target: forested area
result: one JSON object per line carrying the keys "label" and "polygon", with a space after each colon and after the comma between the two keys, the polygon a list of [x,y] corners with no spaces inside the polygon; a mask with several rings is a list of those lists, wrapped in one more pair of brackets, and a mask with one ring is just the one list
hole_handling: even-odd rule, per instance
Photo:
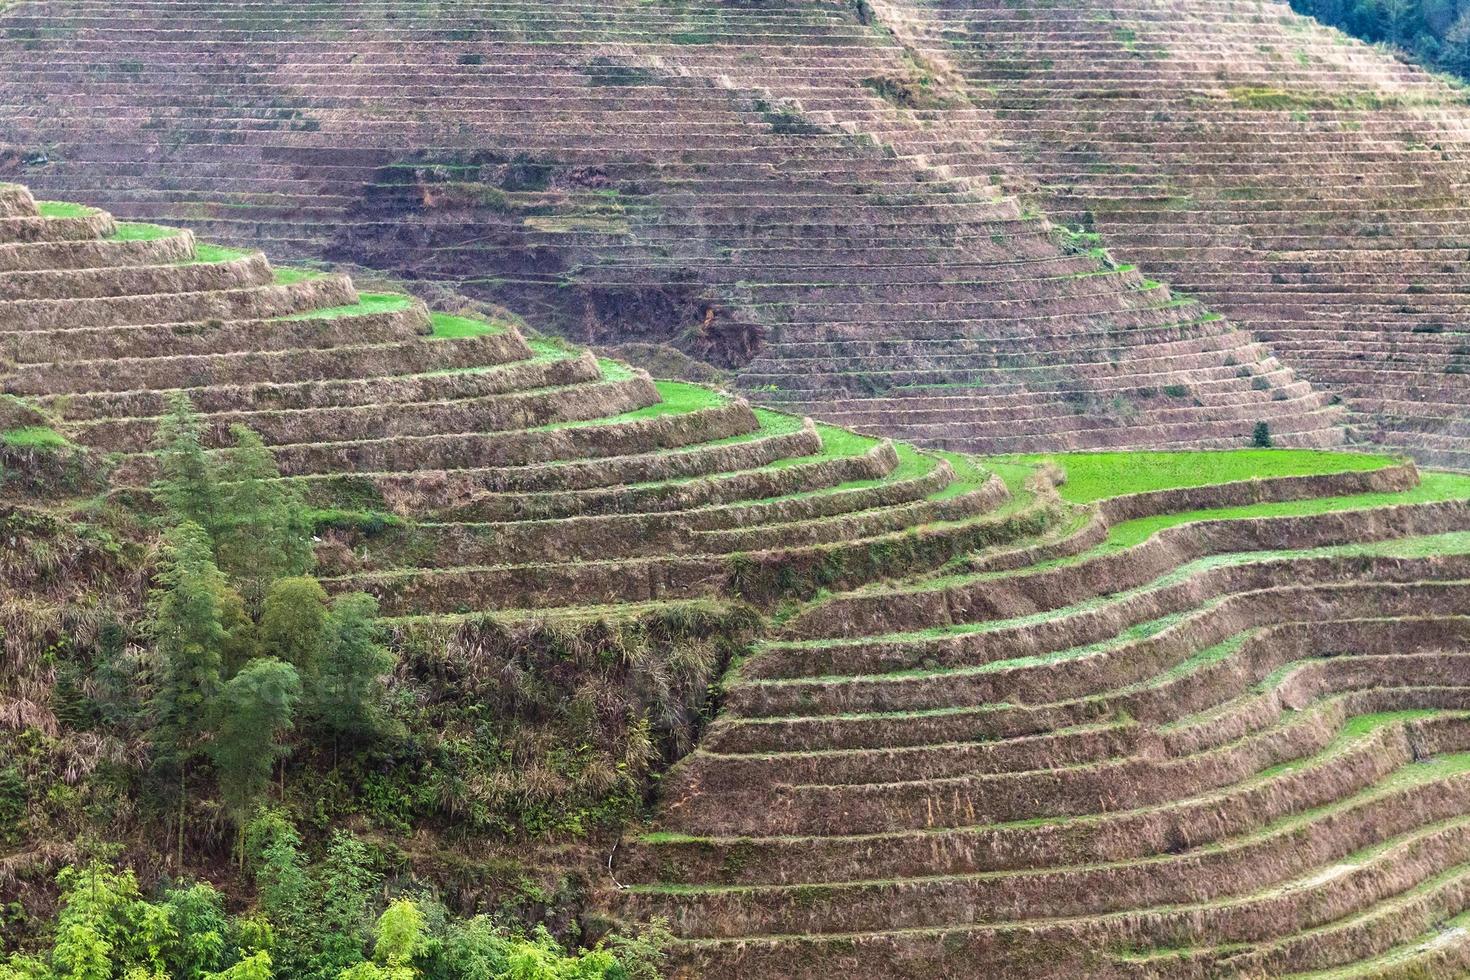
{"label": "forested area", "polygon": [[1430,67],[1440,68],[1464,77],[1470,77],[1470,4],[1462,0],[1289,0],[1293,9],[1369,42],[1390,44],[1400,47]]}

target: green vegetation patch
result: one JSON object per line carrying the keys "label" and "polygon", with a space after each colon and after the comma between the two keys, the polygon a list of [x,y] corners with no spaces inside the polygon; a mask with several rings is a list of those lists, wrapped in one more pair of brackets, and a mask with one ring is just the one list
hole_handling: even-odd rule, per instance
{"label": "green vegetation patch", "polygon": [[1407,491],[1374,493],[1253,504],[1159,515],[1121,523],[1112,527],[1105,545],[1080,557],[1091,557],[1098,553],[1133,546],[1166,528],[1196,521],[1244,519],[1270,517],[1309,516],[1342,511],[1470,499],[1470,475],[1438,472],[1423,473],[1419,486]]}
{"label": "green vegetation patch", "polygon": [[1387,456],[1313,450],[1281,449],[1166,452],[1095,452],[1001,457],[1002,461],[1017,463],[1053,462],[1064,470],[1067,481],[1058,489],[1062,499],[1079,504],[1133,493],[1210,485],[1256,479],[1371,471],[1395,465],[1396,460]]}
{"label": "green vegetation patch", "polygon": [[506,329],[504,325],[473,317],[436,312],[429,314],[433,328],[432,337],[439,339],[462,339],[503,333]]}
{"label": "green vegetation patch", "polygon": [[319,271],[294,267],[274,268],[274,280],[277,284],[288,285],[324,277],[325,273]]}
{"label": "green vegetation patch", "polygon": [[990,573],[987,577],[1001,578],[1017,574],[1027,574],[1051,568],[1079,564],[1121,550],[1139,545],[1152,536],[1173,527],[1196,522],[1308,516],[1404,505],[1470,500],[1470,475],[1443,472],[1429,472],[1422,475],[1420,484],[1408,491],[1371,493],[1251,504],[1161,514],[1119,523],[1109,528],[1108,536],[1101,544],[1080,553],[1043,562],[1013,571]]}
{"label": "green vegetation patch", "polygon": [[174,237],[182,234],[182,230],[148,223],[118,223],[114,232],[108,240],[115,241],[148,241]]}
{"label": "green vegetation patch", "polygon": [[36,205],[38,212],[42,217],[51,218],[81,218],[90,216],[97,213],[96,209],[69,202],[45,201],[37,201]]}
{"label": "green vegetation patch", "polygon": [[[822,442],[822,450],[813,456],[788,458],[771,463],[773,470],[801,464],[826,461],[860,455],[867,452],[883,440],[866,436],[830,425],[818,424],[817,429]],[[793,431],[800,426],[800,418],[766,409],[756,409],[757,416],[763,418],[763,428],[767,415],[772,423],[787,427],[785,431]]]}
{"label": "green vegetation patch", "polygon": [[1433,104],[1437,100],[1366,92],[1331,93],[1311,90],[1291,90],[1262,86],[1235,86],[1228,91],[1230,100],[1240,106],[1251,109],[1287,111],[1331,110],[1379,110],[1384,108],[1423,103]]}
{"label": "green vegetation patch", "polygon": [[284,320],[324,319],[353,316],[360,316],[401,311],[410,307],[413,303],[412,297],[400,294],[361,293],[359,297],[359,302],[355,304],[321,308],[278,318]]}
{"label": "green vegetation patch", "polygon": [[[890,472],[881,477],[847,481],[829,486],[795,492],[762,499],[761,503],[772,503],[790,500],[809,499],[841,492],[866,489],[920,478],[932,471],[939,462],[935,457],[924,455],[909,445],[899,443],[894,446],[900,462]],[[771,465],[771,469],[784,468],[781,464],[809,463],[814,461],[848,457],[865,452],[867,448],[858,448],[856,452],[840,453],[828,458],[826,446],[821,456],[791,458]]]}
{"label": "green vegetation patch", "polygon": [[192,260],[186,260],[183,264],[222,263],[244,258],[251,254],[249,251],[224,247],[206,243],[198,243],[195,247],[195,253]]}
{"label": "green vegetation patch", "polygon": [[56,449],[69,447],[71,444],[62,434],[51,428],[43,426],[27,426],[0,432],[0,443],[8,447],[20,449]]}
{"label": "green vegetation patch", "polygon": [[609,381],[624,381],[633,379],[636,375],[635,371],[627,365],[621,362],[604,358],[598,358],[599,370],[603,379]]}
{"label": "green vegetation patch", "polygon": [[[1294,559],[1388,557],[1405,559],[1470,553],[1470,532],[1457,531],[1440,534],[1398,538],[1368,543],[1301,549],[1236,552],[1212,555],[1181,565],[1155,580],[1133,589],[1097,596],[1066,606],[1011,618],[950,624],[911,631],[835,639],[782,641],[770,645],[786,648],[798,648],[822,645],[836,646],[874,642],[921,642],[925,640],[1025,627],[1086,612],[1179,583],[1195,575],[1216,568]],[[981,574],[968,576],[959,575],[926,581],[918,585],[899,585],[885,590],[897,595],[962,585],[992,576]]]}
{"label": "green vegetation patch", "polygon": [[718,406],[726,400],[718,391],[690,383],[675,381],[656,381],[655,385],[659,393],[661,400],[660,404],[625,413],[625,417],[653,417],[658,415],[685,413]]}
{"label": "green vegetation patch", "polygon": [[973,459],[962,454],[949,452],[937,452],[935,455],[949,462],[954,472],[954,479],[944,488],[933,495],[930,499],[939,500],[949,499],[979,489],[989,479],[990,474]]}
{"label": "green vegetation patch", "polygon": [[714,390],[686,382],[670,381],[655,381],[661,400],[657,403],[609,417],[566,423],[556,423],[543,427],[548,429],[606,425],[659,417],[667,415],[687,414],[705,409],[717,407],[726,401],[725,396]]}

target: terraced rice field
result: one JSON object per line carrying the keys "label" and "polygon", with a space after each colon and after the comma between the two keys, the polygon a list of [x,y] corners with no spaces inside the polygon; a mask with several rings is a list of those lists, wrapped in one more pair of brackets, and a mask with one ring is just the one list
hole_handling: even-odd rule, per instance
{"label": "terraced rice field", "polygon": [[98,209],[36,203],[24,188],[0,184],[0,389],[54,421],[0,432],[12,448],[83,447],[107,458],[116,490],[148,483],[156,425],[174,393],[188,393],[218,446],[233,423],[247,422],[325,514],[317,560],[330,590],[370,590],[394,620],[495,610],[508,617],[609,618],[658,603],[747,601],[763,613],[767,636],[724,680],[723,711],[698,748],[665,779],[655,822],[624,837],[603,890],[615,916],[671,918],[680,976],[1458,976],[1470,958],[1463,918],[1470,906],[1470,619],[1470,476],[1419,470],[1397,457],[1300,450],[977,457],[923,450],[758,407],[715,389],[663,380],[464,309],[434,312],[410,296],[358,293],[347,276],[273,267],[261,253],[197,245],[190,232],[118,221]]}
{"label": "terraced rice field", "polygon": [[1333,446],[1345,441],[1344,408],[1245,330],[1085,235],[1059,232],[1035,206],[1005,191],[1009,163],[986,111],[896,31],[909,4],[812,1],[750,4],[493,0],[433,5],[248,2],[186,3],[27,0],[0,13],[0,166],[47,192],[89,202],[136,220],[172,222],[278,255],[341,259],[452,283],[580,339],[605,344],[664,342],[738,372],[736,385],[753,402],[941,449],[998,453],[1098,448],[1217,448],[1246,446],[1259,420],[1282,446]]}
{"label": "terraced rice field", "polygon": [[[329,587],[371,590],[392,617],[501,609],[558,611],[725,595],[734,590],[758,601],[866,580],[886,570],[935,566],[985,539],[1019,533],[1026,522],[997,517],[1011,494],[1002,480],[961,458],[930,454],[749,405],[743,399],[685,382],[652,380],[643,372],[466,312],[432,312],[409,295],[359,294],[346,276],[272,267],[262,254],[197,244],[189,231],[118,222],[100,209],[35,202],[23,187],[2,185],[0,200],[0,390],[50,414],[57,424],[0,432],[9,445],[72,444],[106,456],[114,487],[143,486],[153,478],[155,433],[172,396],[183,391],[203,415],[211,445],[222,445],[234,423],[248,424],[271,447],[285,478],[300,482],[317,507],[339,513],[320,546],[319,566]],[[411,523],[372,521],[385,511],[415,517]]]}
{"label": "terraced rice field", "polygon": [[974,551],[938,570],[822,596],[790,615],[728,679],[723,716],[669,779],[657,823],[626,841],[615,870],[623,916],[670,915],[694,976],[937,977],[1463,976],[1470,956],[1461,919],[1469,904],[1470,640],[1470,479],[1368,455],[1251,453],[1079,455],[990,461],[993,471],[1061,512],[1043,533]]}
{"label": "terraced rice field", "polygon": [[[920,0],[892,5],[905,43],[956,72],[992,148],[1010,156],[1013,182],[1055,220],[1095,234],[1120,257],[1231,317],[1304,378],[1343,397],[1363,437],[1414,451],[1419,460],[1463,468],[1470,464],[1467,430],[1466,258],[1465,155],[1467,96],[1463,85],[1417,68],[1292,11],[1286,3],[1098,0],[1040,6],[995,0]],[[959,133],[968,123],[936,112],[935,132],[919,140],[934,162],[961,165],[977,156]]]}

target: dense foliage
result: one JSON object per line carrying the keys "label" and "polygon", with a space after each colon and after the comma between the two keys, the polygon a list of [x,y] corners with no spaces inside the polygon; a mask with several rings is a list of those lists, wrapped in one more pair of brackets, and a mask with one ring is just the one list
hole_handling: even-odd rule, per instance
{"label": "dense foliage", "polygon": [[1309,15],[1367,41],[1387,43],[1401,47],[1426,64],[1453,72],[1463,77],[1470,77],[1470,3],[1465,0],[1290,0],[1291,7],[1298,12]]}
{"label": "dense foliage", "polygon": [[[0,577],[15,597],[4,644],[32,658],[23,675],[28,706],[0,729],[0,845],[0,959],[14,955],[6,978],[258,978],[652,977],[657,942],[614,936],[584,954],[562,950],[582,936],[578,913],[592,884],[584,868],[600,865],[624,820],[639,814],[656,773],[689,748],[708,714],[714,682],[751,639],[760,619],[744,608],[671,606],[613,623],[507,623],[489,615],[382,626],[372,596],[328,594],[311,575],[315,511],[307,510],[252,431],[236,427],[219,450],[188,402],[179,400],[160,431],[158,480],[149,496],[113,495],[59,519],[26,509],[2,515],[15,553],[0,550]],[[210,935],[207,952],[189,945],[195,934]],[[215,922],[200,934],[189,916]]]}
{"label": "dense foliage", "polygon": [[320,740],[367,742],[385,734],[382,680],[394,663],[376,635],[377,604],[366,594],[344,595],[332,605],[320,584],[304,574],[312,566],[311,527],[304,505],[289,483],[281,481],[273,459],[256,434],[242,426],[232,427],[233,446],[216,455],[205,451],[202,422],[182,395],[173,404],[160,432],[160,478],[155,489],[167,526],[157,587],[150,601],[148,627],[157,661],[148,732],[155,769],[177,777],[177,865],[182,866],[188,798],[201,762],[211,760],[225,810],[240,827],[265,796],[275,764],[292,753],[285,736],[298,727]]}
{"label": "dense foliage", "polygon": [[296,831],[280,813],[265,810],[249,825],[248,837],[257,904],[248,914],[228,916],[223,895],[209,883],[183,881],[148,899],[132,871],[118,871],[101,858],[65,869],[59,877],[63,901],[47,946],[32,955],[14,955],[0,963],[0,980],[337,980],[643,980],[657,977],[668,935],[660,924],[639,935],[607,939],[586,953],[568,953],[542,928],[524,936],[508,932],[487,918],[457,919],[430,898],[406,895],[389,902],[375,919],[371,911],[381,883],[366,846],[345,832],[334,834],[322,863],[313,868],[304,863]]}

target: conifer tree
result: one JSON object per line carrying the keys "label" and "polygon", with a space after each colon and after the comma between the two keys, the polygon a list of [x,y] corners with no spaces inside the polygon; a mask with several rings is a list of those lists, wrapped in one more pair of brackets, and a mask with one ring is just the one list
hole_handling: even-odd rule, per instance
{"label": "conifer tree", "polygon": [[223,652],[229,638],[223,623],[222,597],[228,597],[229,587],[214,563],[206,531],[193,522],[184,522],[167,533],[159,586],[150,597],[150,626],[159,660],[158,676],[152,703],[154,722],[151,733],[158,762],[176,769],[178,777],[178,831],[177,860],[181,862],[189,771],[208,734],[211,703],[220,689]]}
{"label": "conifer tree", "polygon": [[219,495],[213,465],[203,446],[203,424],[187,395],[180,391],[169,401],[169,410],[159,427],[159,476],[154,490],[168,511],[172,523],[193,522],[212,537],[217,527]]}
{"label": "conifer tree", "polygon": [[223,650],[229,638],[223,623],[223,607],[231,591],[213,560],[207,537],[201,526],[188,521],[169,531],[166,537],[159,586],[152,595],[150,626],[159,660],[159,676],[153,700],[154,717],[153,738],[160,759],[181,766],[187,764],[201,744],[208,729],[207,707],[220,688]]}
{"label": "conifer tree", "polygon": [[154,488],[172,523],[192,521],[207,532],[219,567],[241,586],[252,608],[257,607],[270,583],[277,578],[303,575],[313,564],[310,520],[298,491],[281,477],[273,456],[257,434],[243,424],[232,427],[233,445],[213,457],[204,449],[204,425],[185,394],[176,395],[159,430],[159,478]]}
{"label": "conifer tree", "polygon": [[424,914],[411,899],[399,899],[388,906],[378,919],[374,949],[374,958],[392,971],[409,970],[415,958],[427,949],[426,922]]}
{"label": "conifer tree", "polygon": [[165,951],[176,941],[177,931],[165,909],[144,900],[132,870],[118,872],[99,860],[83,866],[64,869],[58,877],[62,893],[53,946],[47,964],[31,960],[22,976],[39,980],[111,980],[115,977],[155,977],[165,975]]}

